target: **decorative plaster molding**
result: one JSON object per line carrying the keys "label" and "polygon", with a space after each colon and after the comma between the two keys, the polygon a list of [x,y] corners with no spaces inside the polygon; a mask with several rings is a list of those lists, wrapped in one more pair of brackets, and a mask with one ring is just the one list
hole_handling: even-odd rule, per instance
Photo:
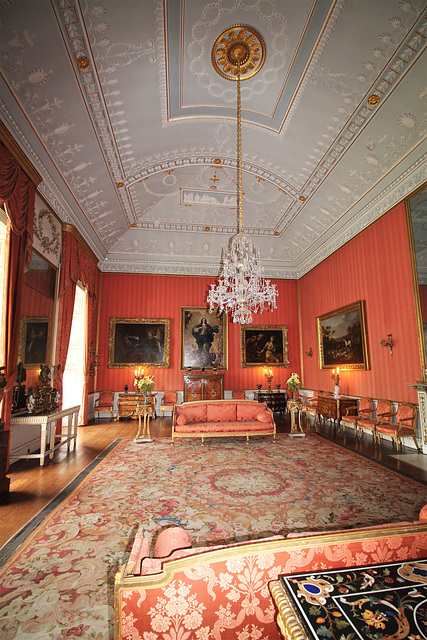
{"label": "decorative plaster molding", "polygon": [[311,271],[318,264],[375,221],[403,200],[418,187],[425,183],[427,176],[427,152],[377,196],[363,208],[346,224],[316,251],[310,254],[309,258],[297,265],[298,278]]}

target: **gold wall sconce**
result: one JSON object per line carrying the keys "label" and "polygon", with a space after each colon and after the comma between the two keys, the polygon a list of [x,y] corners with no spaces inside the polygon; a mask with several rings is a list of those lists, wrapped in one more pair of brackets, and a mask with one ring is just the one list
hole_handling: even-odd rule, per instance
{"label": "gold wall sconce", "polygon": [[99,357],[99,356],[95,351],[95,347],[94,342],[91,342],[89,350],[89,378],[92,378],[95,374],[100,364]]}
{"label": "gold wall sconce", "polygon": [[305,355],[308,357],[312,358],[313,356],[313,352],[311,346],[309,350],[310,351],[305,351]]}
{"label": "gold wall sconce", "polygon": [[388,334],[387,337],[388,338],[383,338],[380,342],[380,344],[384,347],[388,347],[390,351],[390,354],[392,357],[393,353],[393,347],[394,343],[393,341],[392,334]]}

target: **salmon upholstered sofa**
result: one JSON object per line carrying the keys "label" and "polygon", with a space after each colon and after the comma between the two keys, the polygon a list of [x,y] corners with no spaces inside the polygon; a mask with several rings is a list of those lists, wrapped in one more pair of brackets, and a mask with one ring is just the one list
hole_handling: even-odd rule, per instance
{"label": "salmon upholstered sofa", "polygon": [[250,400],[210,400],[206,401],[193,401],[175,405],[172,418],[172,442],[175,438],[200,437],[203,443],[205,437],[232,436],[245,436],[249,441],[249,436],[260,435],[273,435],[274,440],[276,436],[276,427],[272,412],[265,404]]}
{"label": "salmon upholstered sofa", "polygon": [[150,542],[141,528],[136,535],[129,560],[116,575],[114,600],[115,640],[160,640],[164,638],[183,638],[204,640],[259,639],[278,640],[281,636],[278,625],[277,614],[272,596],[279,575],[420,559],[427,558],[427,507],[423,507],[418,521],[326,533],[300,534],[286,538],[279,536],[241,543],[200,548],[192,548],[189,534],[178,526],[161,531],[150,557]]}

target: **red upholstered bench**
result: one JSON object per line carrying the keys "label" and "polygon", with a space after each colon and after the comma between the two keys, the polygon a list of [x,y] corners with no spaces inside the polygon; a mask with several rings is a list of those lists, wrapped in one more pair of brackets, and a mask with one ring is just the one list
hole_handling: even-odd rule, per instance
{"label": "red upholstered bench", "polygon": [[200,437],[203,441],[205,437],[245,436],[248,442],[249,436],[258,435],[273,435],[274,440],[276,435],[276,427],[272,412],[265,404],[250,400],[212,400],[208,401],[196,401],[175,405],[172,420],[172,442],[175,438]]}

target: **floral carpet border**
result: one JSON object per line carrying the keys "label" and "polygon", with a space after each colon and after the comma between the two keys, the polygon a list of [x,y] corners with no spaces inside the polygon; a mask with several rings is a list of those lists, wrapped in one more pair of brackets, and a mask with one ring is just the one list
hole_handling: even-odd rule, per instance
{"label": "floral carpet border", "polygon": [[9,560],[18,549],[36,530],[54,510],[58,507],[78,488],[80,484],[90,473],[94,471],[99,464],[115,449],[122,439],[118,438],[109,445],[88,465],[83,470],[77,474],[71,482],[59,492],[57,496],[50,501],[39,513],[32,518],[13,536],[0,548],[0,568]]}

